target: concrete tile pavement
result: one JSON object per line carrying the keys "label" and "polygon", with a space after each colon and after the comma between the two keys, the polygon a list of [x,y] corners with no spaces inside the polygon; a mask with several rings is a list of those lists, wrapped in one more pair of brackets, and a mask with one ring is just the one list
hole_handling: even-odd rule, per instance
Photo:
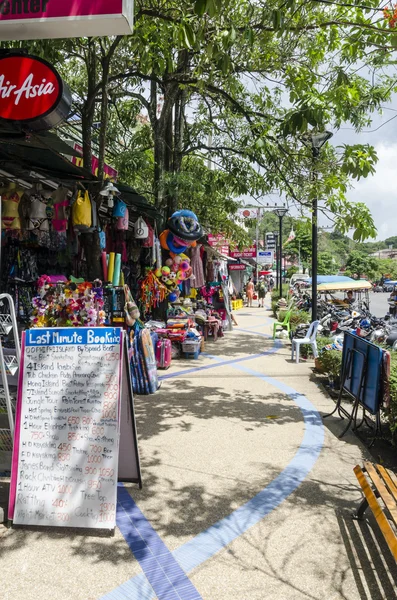
{"label": "concrete tile pavement", "polygon": [[[303,416],[293,399],[269,381],[251,373],[263,374],[284,383],[309,399],[321,413],[329,412],[334,404],[310,378],[310,364],[289,363],[289,348],[285,345],[275,354],[257,356],[273,348],[273,342],[262,336],[270,333],[269,312],[254,308],[236,312],[239,327],[215,343],[207,342],[206,356],[197,361],[174,361],[157,396],[136,398],[139,441],[142,458],[144,489],[127,486],[136,503],[167,546],[183,566],[183,545],[195,539],[203,531],[228,516],[272,482],[293,459],[305,435]],[[324,420],[325,439],[320,455],[307,477],[285,501],[246,531],[241,523],[241,535],[188,574],[203,599],[272,600],[371,600],[395,598],[396,571],[375,528],[352,522],[349,513],[361,498],[352,469],[366,453],[353,433],[337,440],[342,425],[336,419]],[[3,591],[14,600],[24,600],[45,594],[60,600],[73,599],[94,600],[115,589],[114,598],[132,598],[131,592],[123,596],[123,583],[130,580],[130,591],[139,580],[137,598],[155,597],[142,579],[133,579],[141,570],[118,529],[115,538],[80,537],[46,532],[8,531],[0,540],[0,569]],[[385,558],[380,559],[376,549],[379,543]]]}

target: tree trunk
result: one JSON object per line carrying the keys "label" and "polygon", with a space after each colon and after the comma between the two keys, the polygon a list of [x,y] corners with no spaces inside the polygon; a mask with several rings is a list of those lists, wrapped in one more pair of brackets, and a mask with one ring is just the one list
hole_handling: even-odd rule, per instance
{"label": "tree trunk", "polygon": [[86,63],[87,75],[87,97],[82,110],[82,131],[83,161],[84,167],[92,173],[92,128],[94,120],[95,110],[96,67],[97,61],[95,47],[95,43],[92,38],[89,38]]}
{"label": "tree trunk", "polygon": [[104,180],[104,168],[106,149],[108,125],[109,120],[108,111],[109,107],[108,92],[108,87],[110,71],[110,65],[116,49],[122,40],[122,36],[117,36],[110,47],[106,55],[103,44],[101,42],[102,58],[101,62],[102,66],[102,72],[101,91],[102,95],[101,102],[101,118],[99,136],[98,171],[97,176],[100,180]]}

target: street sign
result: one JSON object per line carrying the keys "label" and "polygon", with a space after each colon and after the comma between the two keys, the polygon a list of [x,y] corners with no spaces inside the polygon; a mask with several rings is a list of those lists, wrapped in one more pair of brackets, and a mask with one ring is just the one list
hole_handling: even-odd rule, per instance
{"label": "street sign", "polygon": [[229,271],[242,271],[246,269],[246,265],[242,264],[232,264],[230,265],[229,266]]}
{"label": "street sign", "polygon": [[263,250],[258,250],[257,257],[257,262],[260,264],[273,264],[274,258],[274,254],[272,250],[268,250],[262,251]]}

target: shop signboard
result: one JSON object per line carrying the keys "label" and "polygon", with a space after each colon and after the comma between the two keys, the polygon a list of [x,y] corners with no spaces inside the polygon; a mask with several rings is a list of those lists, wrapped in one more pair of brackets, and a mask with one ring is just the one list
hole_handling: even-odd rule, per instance
{"label": "shop signboard", "polygon": [[[131,392],[126,382],[124,338],[122,328],[65,328],[31,329],[23,333],[20,375],[19,379],[9,512],[9,517],[17,525],[111,529],[115,527],[119,457],[119,447],[124,449],[124,462],[128,461],[136,466],[128,470],[126,464],[121,465],[127,480],[140,482],[139,457],[137,453],[135,419],[127,398]],[[121,420],[128,423],[129,412],[132,419],[128,436]],[[125,439],[120,442],[120,427]]]}
{"label": "shop signboard", "polygon": [[35,131],[51,129],[67,118],[70,110],[72,99],[69,89],[53,66],[42,58],[18,53],[11,53],[0,58],[0,122],[4,121],[22,125]]}
{"label": "shop signboard", "polygon": [[270,233],[266,234],[266,248],[269,250],[275,250],[277,242],[276,237],[273,233]]}
{"label": "shop signboard", "polygon": [[207,240],[208,238],[208,242],[211,247],[215,247],[218,251],[219,252],[225,256],[229,256],[229,245],[227,240],[222,234],[218,234],[214,235],[213,234],[209,234]]}
{"label": "shop signboard", "polygon": [[[118,171],[105,163],[104,166],[104,175],[105,179],[110,179],[116,182],[118,177]],[[99,158],[92,154],[92,172],[96,177],[98,174]],[[79,167],[83,167],[84,165],[83,158],[74,156],[70,158],[72,163]],[[79,143],[74,143],[73,148],[82,155],[83,153],[83,148]]]}
{"label": "shop signboard", "polygon": [[245,248],[244,250],[240,251],[230,251],[229,255],[233,258],[254,258],[256,255],[256,246],[254,245],[249,248]]}
{"label": "shop signboard", "polygon": [[0,39],[4,41],[9,40],[26,40],[119,35],[127,35],[132,33],[133,17],[133,0],[0,0]]}
{"label": "shop signboard", "polygon": [[274,258],[274,254],[272,250],[258,250],[257,257],[257,263],[262,264],[273,264]]}
{"label": "shop signboard", "polygon": [[228,267],[230,272],[231,271],[243,271],[246,269],[246,265],[242,264],[231,264]]}

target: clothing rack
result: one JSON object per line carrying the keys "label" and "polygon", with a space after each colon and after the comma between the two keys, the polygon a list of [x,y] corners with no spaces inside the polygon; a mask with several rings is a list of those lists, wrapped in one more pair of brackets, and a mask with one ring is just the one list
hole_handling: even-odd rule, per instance
{"label": "clothing rack", "polygon": [[[0,419],[0,471],[9,470],[11,466],[11,454],[13,446],[14,428],[14,420],[16,400],[17,380],[19,370],[21,353],[15,309],[12,297],[8,294],[0,294],[0,408],[0,417],[6,412],[8,419]],[[8,337],[11,332],[13,333],[13,348],[4,348],[4,339]],[[6,309],[8,303],[8,312]]]}

